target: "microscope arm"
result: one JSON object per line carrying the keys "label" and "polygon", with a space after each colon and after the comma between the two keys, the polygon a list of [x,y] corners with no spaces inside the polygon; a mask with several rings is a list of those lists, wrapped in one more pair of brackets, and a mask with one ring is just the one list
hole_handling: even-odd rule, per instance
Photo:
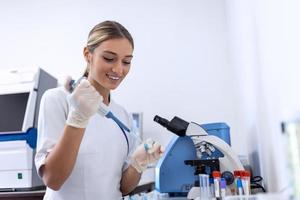
{"label": "microscope arm", "polygon": [[186,132],[186,136],[207,136],[208,134],[200,125],[194,122],[190,122],[187,128]]}

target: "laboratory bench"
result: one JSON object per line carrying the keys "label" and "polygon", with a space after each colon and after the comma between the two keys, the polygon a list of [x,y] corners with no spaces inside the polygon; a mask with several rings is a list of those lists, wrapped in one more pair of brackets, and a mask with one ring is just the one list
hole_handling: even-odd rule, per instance
{"label": "laboratory bench", "polygon": [[45,192],[45,190],[39,190],[37,191],[27,191],[5,192],[0,192],[0,200],[42,200],[44,196]]}
{"label": "laboratory bench", "polygon": [[[0,192],[0,200],[42,200],[44,196],[45,192],[45,190],[39,190],[37,191],[26,191],[4,192]],[[148,183],[141,185],[137,186],[135,190],[129,194],[131,195],[138,194],[136,193],[148,192],[152,191],[154,188],[154,182],[150,182],[152,183]]]}

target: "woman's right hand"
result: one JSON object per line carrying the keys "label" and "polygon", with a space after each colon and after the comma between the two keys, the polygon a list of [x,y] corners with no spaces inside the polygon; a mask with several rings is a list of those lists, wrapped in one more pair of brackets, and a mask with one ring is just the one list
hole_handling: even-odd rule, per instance
{"label": "woman's right hand", "polygon": [[89,118],[95,114],[100,104],[103,100],[103,98],[96,89],[92,86],[88,80],[84,79],[78,84],[78,85],[75,89],[70,95],[68,99],[69,101],[70,108],[66,124],[77,128],[86,128]]}

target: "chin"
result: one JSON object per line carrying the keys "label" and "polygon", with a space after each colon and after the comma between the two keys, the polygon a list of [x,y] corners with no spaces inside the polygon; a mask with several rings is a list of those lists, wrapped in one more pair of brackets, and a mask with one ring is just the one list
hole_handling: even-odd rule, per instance
{"label": "chin", "polygon": [[110,87],[109,90],[114,90],[118,87]]}
{"label": "chin", "polygon": [[114,90],[120,85],[111,85],[107,88],[110,90]]}

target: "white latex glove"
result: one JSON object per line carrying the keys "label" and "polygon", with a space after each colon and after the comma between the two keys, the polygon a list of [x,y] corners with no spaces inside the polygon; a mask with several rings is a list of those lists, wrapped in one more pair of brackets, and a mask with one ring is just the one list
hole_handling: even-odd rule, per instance
{"label": "white latex glove", "polygon": [[74,127],[81,128],[86,128],[89,118],[95,114],[100,104],[103,100],[103,98],[90,83],[87,79],[83,79],[75,89],[70,95],[68,99],[70,105],[70,109],[66,123],[67,124]]}
{"label": "white latex glove", "polygon": [[151,139],[147,139],[147,140],[137,147],[137,148],[134,152],[131,158],[131,162],[130,164],[140,173],[141,173],[148,167],[146,166],[157,161],[162,155],[164,151],[164,149],[159,143],[154,141]]}

